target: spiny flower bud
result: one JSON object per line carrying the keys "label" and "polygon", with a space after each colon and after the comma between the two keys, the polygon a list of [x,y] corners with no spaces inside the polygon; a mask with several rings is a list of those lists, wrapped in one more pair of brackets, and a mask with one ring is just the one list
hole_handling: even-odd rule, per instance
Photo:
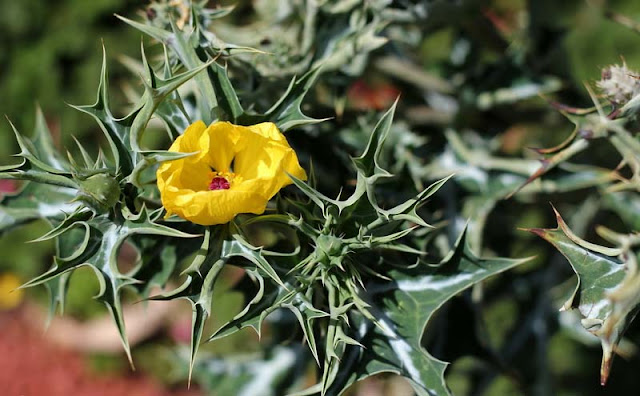
{"label": "spiny flower bud", "polygon": [[601,79],[596,83],[597,87],[601,89],[604,95],[615,105],[624,105],[637,95],[640,94],[640,75],[632,70],[628,69],[626,63],[623,63],[622,66],[615,65],[611,65],[603,69]]}
{"label": "spiny flower bud", "polygon": [[82,179],[78,181],[81,191],[77,199],[84,202],[93,209],[99,212],[104,212],[115,206],[120,197],[120,187],[118,182],[112,175],[105,173],[98,173]]}

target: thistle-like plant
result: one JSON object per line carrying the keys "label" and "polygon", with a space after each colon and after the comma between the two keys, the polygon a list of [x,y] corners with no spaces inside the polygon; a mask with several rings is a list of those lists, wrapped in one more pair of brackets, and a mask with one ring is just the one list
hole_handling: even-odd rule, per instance
{"label": "thistle-like plant", "polygon": [[[421,208],[448,179],[448,174],[407,200],[385,195],[393,181],[381,158],[396,108],[395,104],[381,117],[369,135],[362,154],[352,159],[353,186],[345,186],[342,195],[334,199],[292,175],[288,176],[299,192],[282,195],[267,215],[250,216],[242,215],[225,224],[201,226],[177,217],[165,218],[154,175],[159,163],[183,160],[194,153],[145,149],[143,139],[152,118],[161,119],[172,141],[196,121],[226,121],[247,127],[268,121],[284,132],[303,127],[311,129],[322,120],[309,117],[300,110],[303,100],[321,74],[344,67],[349,70],[384,41],[374,35],[386,7],[361,4],[342,9],[339,2],[328,2],[323,12],[343,15],[346,11],[373,12],[375,23],[368,24],[364,35],[357,29],[367,18],[352,20],[348,33],[309,58],[296,66],[304,72],[284,84],[280,78],[281,97],[264,107],[265,97],[238,91],[235,63],[248,64],[246,59],[234,57],[236,53],[260,52],[247,47],[225,43],[207,29],[213,22],[229,13],[229,9],[206,10],[201,3],[174,8],[168,3],[155,4],[144,23],[120,18],[160,42],[165,52],[158,66],[152,66],[142,47],[141,67],[143,92],[130,114],[118,119],[109,100],[106,55],[103,62],[96,103],[73,107],[93,117],[108,141],[108,152],[94,158],[78,143],[78,156],[57,154],[42,114],[38,113],[35,133],[29,138],[16,131],[20,163],[0,168],[0,178],[25,180],[22,190],[2,202],[0,222],[3,231],[36,218],[48,219],[53,228],[38,240],[56,239],[57,249],[52,268],[23,286],[47,285],[51,293],[51,313],[63,306],[69,276],[77,267],[92,267],[101,285],[97,298],[107,306],[119,330],[125,351],[131,360],[122,311],[122,292],[125,287],[153,300],[186,299],[193,305],[190,374],[201,342],[220,339],[248,326],[260,334],[265,321],[274,311],[289,310],[297,320],[310,355],[318,369],[317,384],[298,393],[338,395],[356,381],[381,372],[393,372],[408,378],[418,394],[449,394],[443,375],[446,363],[431,356],[421,344],[427,323],[436,310],[457,294],[491,276],[519,264],[525,260],[478,258],[469,247],[469,233],[463,231],[439,263],[430,263],[422,246],[435,229],[422,218],[430,212]],[[213,291],[225,265],[241,267],[253,289],[243,289],[248,297],[243,311],[210,335],[204,333],[204,323],[212,315]],[[272,250],[252,244],[251,229],[274,223],[282,224],[297,235],[289,251]],[[135,247],[140,258],[135,267],[124,273],[117,265],[118,251],[125,241]],[[177,288],[149,297],[152,286],[165,286],[184,258],[192,256],[192,260],[181,274],[185,278]]]}

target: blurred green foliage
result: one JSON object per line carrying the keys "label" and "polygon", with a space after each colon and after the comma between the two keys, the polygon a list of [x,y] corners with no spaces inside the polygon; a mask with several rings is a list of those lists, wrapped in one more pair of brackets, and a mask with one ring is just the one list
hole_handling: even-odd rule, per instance
{"label": "blurred green foliage", "polygon": [[[0,103],[0,114],[5,115],[21,130],[27,131],[32,130],[36,103],[41,106],[61,145],[68,145],[72,135],[82,139],[96,132],[96,127],[88,117],[70,108],[66,103],[75,104],[93,101],[97,82],[95,75],[100,71],[102,42],[111,54],[134,55],[139,53],[141,35],[129,29],[124,29],[113,13],[128,15],[145,3],[134,0],[98,0],[94,1],[66,0],[47,2],[36,0],[24,0],[20,1],[0,0],[0,83],[1,98]],[[0,157],[3,164],[9,163],[7,156],[14,153],[17,148],[7,121],[3,120],[0,124]],[[115,87],[124,74],[124,67],[120,66],[114,56],[110,58],[112,66],[111,78]],[[115,100],[123,100],[116,90]]]}

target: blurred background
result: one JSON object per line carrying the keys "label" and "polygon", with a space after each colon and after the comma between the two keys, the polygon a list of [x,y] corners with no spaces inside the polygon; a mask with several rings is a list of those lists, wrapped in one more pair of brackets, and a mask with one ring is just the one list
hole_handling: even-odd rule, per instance
{"label": "blurred background", "polygon": [[[43,288],[9,292],[49,267],[54,246],[51,242],[25,243],[42,235],[48,228],[43,222],[35,222],[0,237],[0,387],[12,383],[10,390],[22,390],[22,394],[143,395],[198,395],[216,391],[201,385],[188,390],[185,384],[185,360],[176,344],[188,347],[190,315],[188,304],[155,307],[152,303],[146,313],[133,310],[126,322],[131,331],[139,331],[133,350],[137,371],[131,371],[103,306],[90,300],[99,288],[90,269],[73,274],[64,316],[54,318],[47,333],[42,333],[46,320],[47,291]],[[17,128],[27,134],[33,128],[36,105],[40,107],[59,147],[72,147],[73,137],[97,151],[96,141],[102,141],[102,135],[90,118],[66,105],[94,103],[102,59],[102,46],[106,47],[112,103],[122,103],[123,115],[129,104],[126,93],[128,83],[136,80],[122,63],[122,56],[139,58],[141,35],[114,17],[116,13],[133,19],[149,2],[129,0],[60,0],[53,2],[37,0],[0,0],[0,114],[6,115]],[[589,99],[582,85],[599,79],[603,66],[625,61],[631,69],[640,70],[640,27],[631,28],[613,20],[622,15],[640,24],[640,3],[636,0],[575,0],[559,1],[537,0],[487,0],[482,2],[484,14],[477,17],[493,25],[509,39],[508,48],[483,52],[483,61],[499,59],[504,52],[513,51],[534,41],[541,57],[536,63],[563,79],[563,99],[575,105],[589,105]],[[547,352],[552,381],[557,395],[587,395],[622,394],[640,386],[640,378],[637,374],[640,358],[631,352],[626,359],[617,358],[609,384],[605,389],[598,386],[600,351],[599,345],[587,345],[562,332],[556,332],[550,340]],[[355,82],[350,89],[350,108],[355,111],[372,112],[385,108],[398,92],[403,93],[403,85],[383,80],[374,88]],[[451,54],[455,28],[442,27],[422,42],[418,56],[425,69],[436,71]],[[489,312],[491,338],[506,337],[518,308],[505,299]],[[352,391],[358,395],[401,395],[410,392],[401,380],[371,380]],[[218,315],[210,324],[213,329],[241,307],[238,296],[220,289],[215,297]],[[449,369],[449,384],[459,394],[466,394],[464,382],[475,362],[464,357]],[[0,123],[0,164],[12,163],[17,146],[8,122],[3,119]],[[247,347],[246,340],[255,338],[245,333],[226,342],[207,344],[204,352],[217,356]],[[499,377],[484,391],[486,395],[522,394],[510,379]],[[536,19],[544,29],[537,37],[526,35],[519,27],[527,20]],[[232,17],[242,21],[245,12],[251,13],[251,1],[240,0]],[[18,184],[0,180],[0,193],[14,192]],[[627,338],[637,344],[640,340],[638,325],[633,325]],[[524,150],[524,141],[518,140],[515,130],[513,152]],[[125,263],[134,259],[133,253],[124,248],[120,258]],[[237,280],[238,275],[230,270],[226,275],[229,286]],[[538,2],[540,13],[531,13],[530,2]],[[535,277],[536,266],[520,270]],[[552,309],[551,303],[541,307],[531,304],[530,309]],[[566,136],[567,126],[562,124],[557,133]],[[607,16],[607,10],[613,10],[617,14]],[[454,305],[449,310],[463,309]]]}

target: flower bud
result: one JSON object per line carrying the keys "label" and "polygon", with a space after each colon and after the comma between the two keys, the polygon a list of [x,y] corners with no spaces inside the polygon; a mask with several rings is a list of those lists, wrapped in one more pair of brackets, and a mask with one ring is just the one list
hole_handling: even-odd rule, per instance
{"label": "flower bud", "polygon": [[99,173],[82,179],[78,182],[81,192],[77,199],[84,202],[98,212],[104,212],[115,206],[120,197],[120,187],[118,182],[112,175],[105,173]]}

